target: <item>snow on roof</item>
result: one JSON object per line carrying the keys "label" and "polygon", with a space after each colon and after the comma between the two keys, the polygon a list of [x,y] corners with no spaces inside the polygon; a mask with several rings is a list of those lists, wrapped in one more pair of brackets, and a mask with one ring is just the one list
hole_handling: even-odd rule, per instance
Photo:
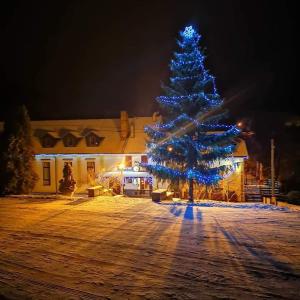
{"label": "snow on roof", "polygon": [[[51,148],[43,148],[41,145],[40,140],[34,133],[33,146],[34,144],[36,154],[110,154],[123,154],[146,153],[146,135],[144,132],[144,127],[155,123],[152,117],[136,117],[132,118],[129,118],[129,127],[134,132],[125,140],[121,140],[120,135],[120,119],[86,119],[64,120],[53,120],[31,121],[32,129],[33,133],[38,130],[42,130],[59,139],[55,146]],[[80,140],[76,147],[64,147],[63,142],[59,133],[62,129],[66,129],[76,137],[85,137],[88,132],[93,132],[103,138],[99,145],[95,147],[88,147],[84,138]],[[245,141],[239,138],[234,155],[234,157],[247,157],[248,153]]]}
{"label": "snow on roof", "polygon": [[94,153],[125,154],[144,153],[146,150],[145,141],[146,143],[146,136],[144,132],[144,128],[146,125],[153,124],[152,117],[136,117],[132,118],[129,118],[129,127],[133,130],[132,135],[125,140],[121,140],[120,135],[120,119],[94,119],[72,120],[57,120],[31,121],[33,132],[37,129],[43,128],[45,130],[58,132],[63,128],[67,128],[72,134],[76,133],[82,137],[86,135],[82,133],[92,132],[96,133],[98,136],[103,138],[99,146],[93,147],[87,147],[85,139],[83,139],[78,143],[76,147],[64,147],[62,141],[58,141],[54,147],[50,148],[43,148],[38,139],[33,140],[36,153],[58,154],[77,153],[85,154]]}
{"label": "snow on roof", "polygon": [[244,140],[243,139],[239,139],[237,143],[237,146],[235,150],[233,155],[235,156],[233,157],[248,157],[248,153],[246,144]]}

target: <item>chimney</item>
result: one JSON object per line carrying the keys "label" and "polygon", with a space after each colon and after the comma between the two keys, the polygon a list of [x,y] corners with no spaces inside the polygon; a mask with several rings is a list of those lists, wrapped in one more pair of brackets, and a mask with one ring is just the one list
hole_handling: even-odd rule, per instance
{"label": "chimney", "polygon": [[133,117],[130,124],[130,138],[134,138],[135,136],[135,117]]}
{"label": "chimney", "polygon": [[160,112],[154,112],[152,116],[152,120],[153,122],[157,122],[158,121],[159,113]]}
{"label": "chimney", "polygon": [[128,115],[127,111],[121,111],[120,120],[120,134],[121,140],[126,140],[124,139],[128,138],[130,132],[129,129],[129,124]]}

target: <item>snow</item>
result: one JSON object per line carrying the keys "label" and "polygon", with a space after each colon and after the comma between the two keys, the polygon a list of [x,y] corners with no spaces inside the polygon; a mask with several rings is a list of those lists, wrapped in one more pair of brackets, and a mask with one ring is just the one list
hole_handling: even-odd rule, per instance
{"label": "snow", "polygon": [[227,203],[207,201],[190,205],[180,202],[176,203],[168,202],[157,204],[148,199],[104,197],[94,198],[79,198],[72,200],[61,199],[17,198],[0,198],[0,295],[9,299],[248,299],[300,299],[300,240],[299,236],[300,212],[268,205],[243,203]]}

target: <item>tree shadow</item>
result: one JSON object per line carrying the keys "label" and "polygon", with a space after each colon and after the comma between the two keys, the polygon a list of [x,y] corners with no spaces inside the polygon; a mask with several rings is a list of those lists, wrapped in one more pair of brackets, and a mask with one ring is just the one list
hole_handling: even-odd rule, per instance
{"label": "tree shadow", "polygon": [[190,221],[194,220],[194,216],[193,205],[189,204],[190,205],[187,205],[184,215],[183,219],[186,220],[192,220]]}
{"label": "tree shadow", "polygon": [[59,200],[61,199],[53,198],[48,198],[50,199],[44,198],[45,199],[41,198],[26,198],[28,199],[24,199],[21,203],[22,204],[33,204],[48,203],[52,203]]}
{"label": "tree shadow", "polygon": [[197,212],[196,217],[198,221],[202,221],[203,218],[202,213],[200,209],[197,209]]}
{"label": "tree shadow", "polygon": [[[267,263],[273,267],[280,273],[285,276],[295,277],[296,278],[300,278],[300,275],[295,273],[292,267],[287,264],[276,259],[274,257],[260,242],[246,234],[239,231],[239,237],[236,237],[234,233],[227,230],[222,226],[221,226],[217,220],[215,220],[217,225],[218,230],[224,235],[228,242],[234,249],[234,251],[243,251],[242,249],[246,250],[249,254],[262,263]],[[243,242],[246,238],[246,241],[251,241],[252,245],[247,242]]]}
{"label": "tree shadow", "polygon": [[274,210],[278,211],[289,212],[289,209],[285,207],[281,207],[268,204],[258,203],[249,203],[241,202],[239,203],[231,202],[208,200],[209,201],[204,201],[192,203],[185,203],[177,202],[179,203],[165,202],[161,202],[157,203],[158,205],[167,206],[186,206],[191,205],[195,207],[211,207],[230,208],[249,209],[270,210]]}
{"label": "tree shadow", "polygon": [[171,207],[169,211],[175,216],[178,217],[182,214],[183,209],[182,208],[178,208],[178,207],[174,205],[174,206]]}
{"label": "tree shadow", "polygon": [[68,209],[64,209],[64,210],[56,212],[45,218],[44,219],[37,222],[34,224],[38,224],[46,222],[63,214],[68,211],[70,210]]}
{"label": "tree shadow", "polygon": [[[178,225],[177,242],[172,252],[168,253],[168,257],[170,257],[170,263],[167,271],[164,275],[165,286],[161,289],[160,296],[162,298],[177,297],[176,295],[181,295],[182,299],[188,298],[192,295],[198,295],[200,300],[202,295],[199,291],[204,290],[204,283],[199,279],[201,276],[198,269],[201,263],[200,258],[202,254],[201,250],[205,237],[205,233],[203,221],[203,215],[200,207],[194,203],[186,203],[181,204],[175,203],[173,205],[169,204],[171,208],[169,211],[179,219]],[[179,210],[181,213],[177,214]]]}
{"label": "tree shadow", "polygon": [[[195,220],[202,221],[202,213],[198,205],[194,203],[183,204],[169,203],[170,204],[162,203],[158,203],[158,205],[163,205],[170,206],[170,207],[169,211],[175,216],[180,218],[183,213],[183,220],[187,220],[191,221]],[[185,211],[184,209],[185,207]]]}
{"label": "tree shadow", "polygon": [[80,199],[76,199],[76,200],[66,204],[67,205],[79,205],[90,201],[94,199],[92,198],[78,198]]}

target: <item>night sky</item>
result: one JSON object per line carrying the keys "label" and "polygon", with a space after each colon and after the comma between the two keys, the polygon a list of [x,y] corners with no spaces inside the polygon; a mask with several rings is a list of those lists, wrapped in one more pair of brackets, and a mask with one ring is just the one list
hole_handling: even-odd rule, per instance
{"label": "night sky", "polygon": [[201,44],[207,56],[206,65],[216,77],[218,90],[223,98],[231,101],[229,107],[236,118],[246,116],[248,111],[276,111],[294,113],[300,113],[296,108],[296,99],[298,95],[296,79],[296,6],[292,6],[292,1],[186,1],[74,1],[10,1],[1,8],[1,45],[0,50],[1,100],[0,120],[7,114],[9,105],[24,103],[29,110],[32,119],[57,119],[111,117],[118,116],[120,110],[127,109],[130,115],[141,116],[151,115],[156,108],[155,97],[159,95],[161,81],[168,81],[168,66],[172,53],[176,48],[176,38],[179,30],[188,25],[195,25],[203,37]]}

